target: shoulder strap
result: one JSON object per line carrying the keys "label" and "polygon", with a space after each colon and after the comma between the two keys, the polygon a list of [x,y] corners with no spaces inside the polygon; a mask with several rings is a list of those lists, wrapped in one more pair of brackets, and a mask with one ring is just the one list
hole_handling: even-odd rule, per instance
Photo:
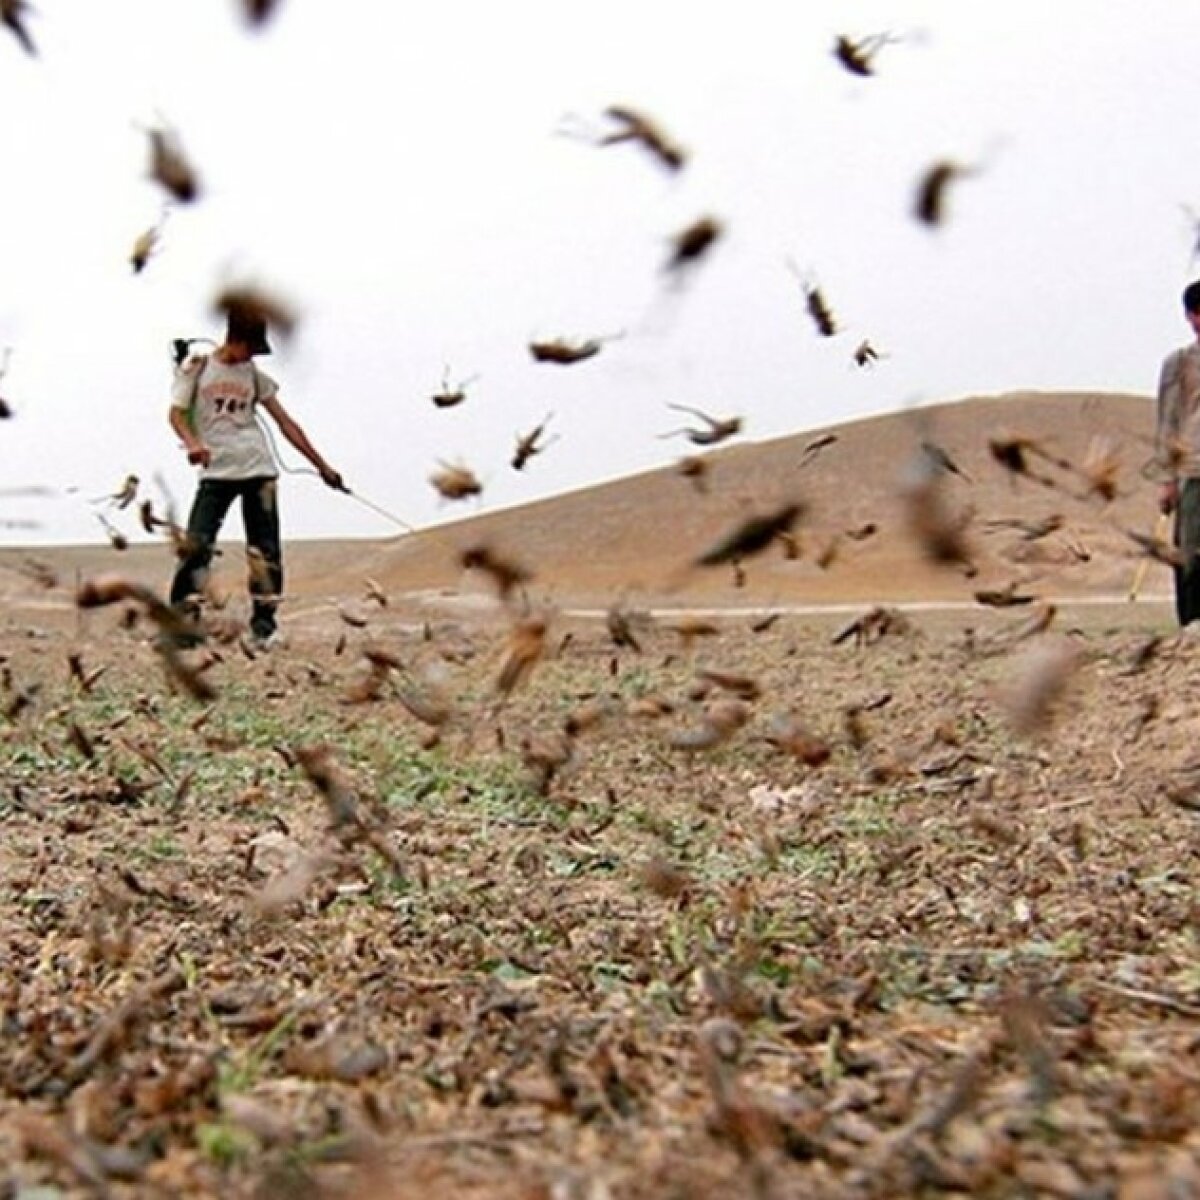
{"label": "shoulder strap", "polygon": [[[196,406],[199,381],[208,363],[208,355],[195,355],[188,358],[175,366],[176,376],[183,375],[189,377],[191,386],[190,395],[185,412],[188,423],[195,429],[196,423]],[[189,369],[190,364],[194,362],[195,366]]]}

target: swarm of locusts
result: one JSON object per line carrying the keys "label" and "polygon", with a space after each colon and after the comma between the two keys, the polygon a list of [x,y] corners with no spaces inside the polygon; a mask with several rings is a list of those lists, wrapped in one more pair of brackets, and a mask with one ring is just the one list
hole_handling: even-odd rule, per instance
{"label": "swarm of locusts", "polygon": [[[758,397],[700,369],[656,397],[685,423],[656,436],[693,452],[632,483],[345,550],[351,565],[292,571],[282,597],[261,551],[217,553],[195,603],[170,604],[156,582],[195,548],[159,475],[125,463],[80,495],[103,536],[96,569],[50,551],[0,558],[0,822],[0,1196],[474,1197],[598,1200],[1016,1195],[1152,1200],[1198,1195],[1194,837],[1200,778],[1186,688],[1200,657],[1193,640],[1089,615],[1059,592],[1183,567],[1165,524],[1139,526],[1129,430],[1071,410],[1070,433],[923,411],[888,441],[857,423],[752,445]],[[761,235],[706,208],[695,163],[716,150],[637,105],[618,101],[562,126],[592,168],[681,199],[686,209],[645,210],[641,271],[655,319],[576,325],[574,334],[508,339],[513,371],[487,377],[507,430],[499,473],[476,442],[433,451],[431,506],[522,485],[570,458],[573,386],[597,380],[617,402],[709,280]],[[778,296],[800,354],[832,354],[854,386],[872,387],[905,348],[864,334],[854,313],[872,302],[838,281],[833,250],[805,246],[830,289],[785,259],[799,286]],[[113,255],[131,288],[153,287],[220,182],[189,155],[201,143],[161,119],[142,132],[160,218]],[[839,34],[820,61],[866,108],[906,33]],[[912,195],[891,197],[897,220],[944,229],[959,182],[983,176],[981,162],[925,156]],[[287,342],[300,331],[300,306],[244,275],[210,290],[211,315],[264,321]],[[450,366],[392,399],[450,434],[484,405]],[[0,0],[0,21],[29,71],[50,58],[52,7]],[[296,640],[268,649],[249,638],[226,576],[244,571]],[[240,26],[267,58],[287,16],[282,0],[240,0]],[[611,427],[658,451],[650,412]],[[911,597],[929,591],[951,602],[928,624]],[[152,582],[136,537],[158,542]]]}

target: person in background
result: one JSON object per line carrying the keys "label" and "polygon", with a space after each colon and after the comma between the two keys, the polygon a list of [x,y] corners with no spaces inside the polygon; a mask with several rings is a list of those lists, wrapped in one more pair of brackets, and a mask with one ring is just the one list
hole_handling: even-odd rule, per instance
{"label": "person in background", "polygon": [[326,462],[279,400],[277,383],[254,363],[255,356],[270,354],[265,321],[256,315],[233,311],[229,314],[224,342],[209,354],[189,356],[175,368],[169,422],[181,440],[189,462],[200,469],[199,485],[188,519],[186,543],[170,589],[171,604],[196,617],[219,532],[233,501],[240,499],[246,540],[252,608],[250,627],[253,644],[266,650],[278,644],[277,607],[283,588],[282,550],[277,496],[278,468],[256,413],[261,406],[275,421],[284,437],[309,461],[329,488],[346,491],[341,475]]}

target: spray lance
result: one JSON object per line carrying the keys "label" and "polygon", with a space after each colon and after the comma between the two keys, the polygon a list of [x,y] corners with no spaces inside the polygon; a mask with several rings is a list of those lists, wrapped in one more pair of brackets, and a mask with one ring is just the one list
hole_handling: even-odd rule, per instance
{"label": "spray lance", "polygon": [[[410,533],[416,532],[415,527],[371,500],[353,491],[340,478],[332,489],[346,495],[403,530]],[[321,477],[320,472],[310,467],[292,467],[284,462],[270,427],[256,413],[255,418],[269,443],[272,455],[281,470],[288,474]]]}
{"label": "spray lance", "polygon": [[[418,532],[414,526],[365,497],[351,490],[344,482],[340,482],[334,489],[345,494],[367,508],[409,533]],[[302,473],[302,469],[295,469],[295,473]]]}

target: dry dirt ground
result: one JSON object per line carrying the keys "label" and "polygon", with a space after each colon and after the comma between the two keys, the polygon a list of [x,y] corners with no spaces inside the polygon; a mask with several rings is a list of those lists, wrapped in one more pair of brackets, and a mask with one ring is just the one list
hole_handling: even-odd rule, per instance
{"label": "dry dirt ground", "polygon": [[[143,596],[80,610],[76,588],[113,569],[160,592],[171,564],[162,546],[0,553],[0,1197],[469,1197],[535,1200],[956,1196],[1169,1200],[1200,1195],[1200,959],[1197,954],[1200,640],[1176,634],[1157,562],[1136,605],[1122,599],[1140,562],[1127,530],[1153,527],[1148,485],[1136,472],[1148,401],[1036,397],[931,413],[921,429],[965,469],[940,481],[973,560],[932,565],[915,546],[893,483],[912,450],[912,422],[851,424],[814,460],[796,438],[714,457],[705,494],[668,471],[392,543],[290,546],[285,648],[257,656],[241,645],[236,551],[223,560],[208,644],[164,657]],[[755,556],[745,575],[677,571],[734,521],[790,495],[804,499],[803,553]],[[538,568],[505,603],[457,555],[485,543]],[[1048,450],[1018,479],[989,451],[1005,420],[1037,431]],[[1114,496],[1089,491],[1116,444],[1127,450]],[[999,608],[975,602],[977,590],[1018,602]]]}
{"label": "dry dirt ground", "polygon": [[128,628],[124,604],[80,613],[54,591],[5,614],[0,867],[0,1195],[15,1197],[565,1197],[1036,1196],[1146,1198],[1200,1195],[1200,967],[1195,936],[1200,762],[1195,747],[1200,641],[1175,635],[1164,604],[1061,608],[1039,633],[1036,607],[882,616],[855,636],[847,614],[630,618],[637,647],[616,645],[604,623],[551,615],[544,633],[498,604],[318,606],[290,620],[287,648],[251,659],[232,641],[190,653],[212,695],[198,700],[169,679],[144,616]]}

